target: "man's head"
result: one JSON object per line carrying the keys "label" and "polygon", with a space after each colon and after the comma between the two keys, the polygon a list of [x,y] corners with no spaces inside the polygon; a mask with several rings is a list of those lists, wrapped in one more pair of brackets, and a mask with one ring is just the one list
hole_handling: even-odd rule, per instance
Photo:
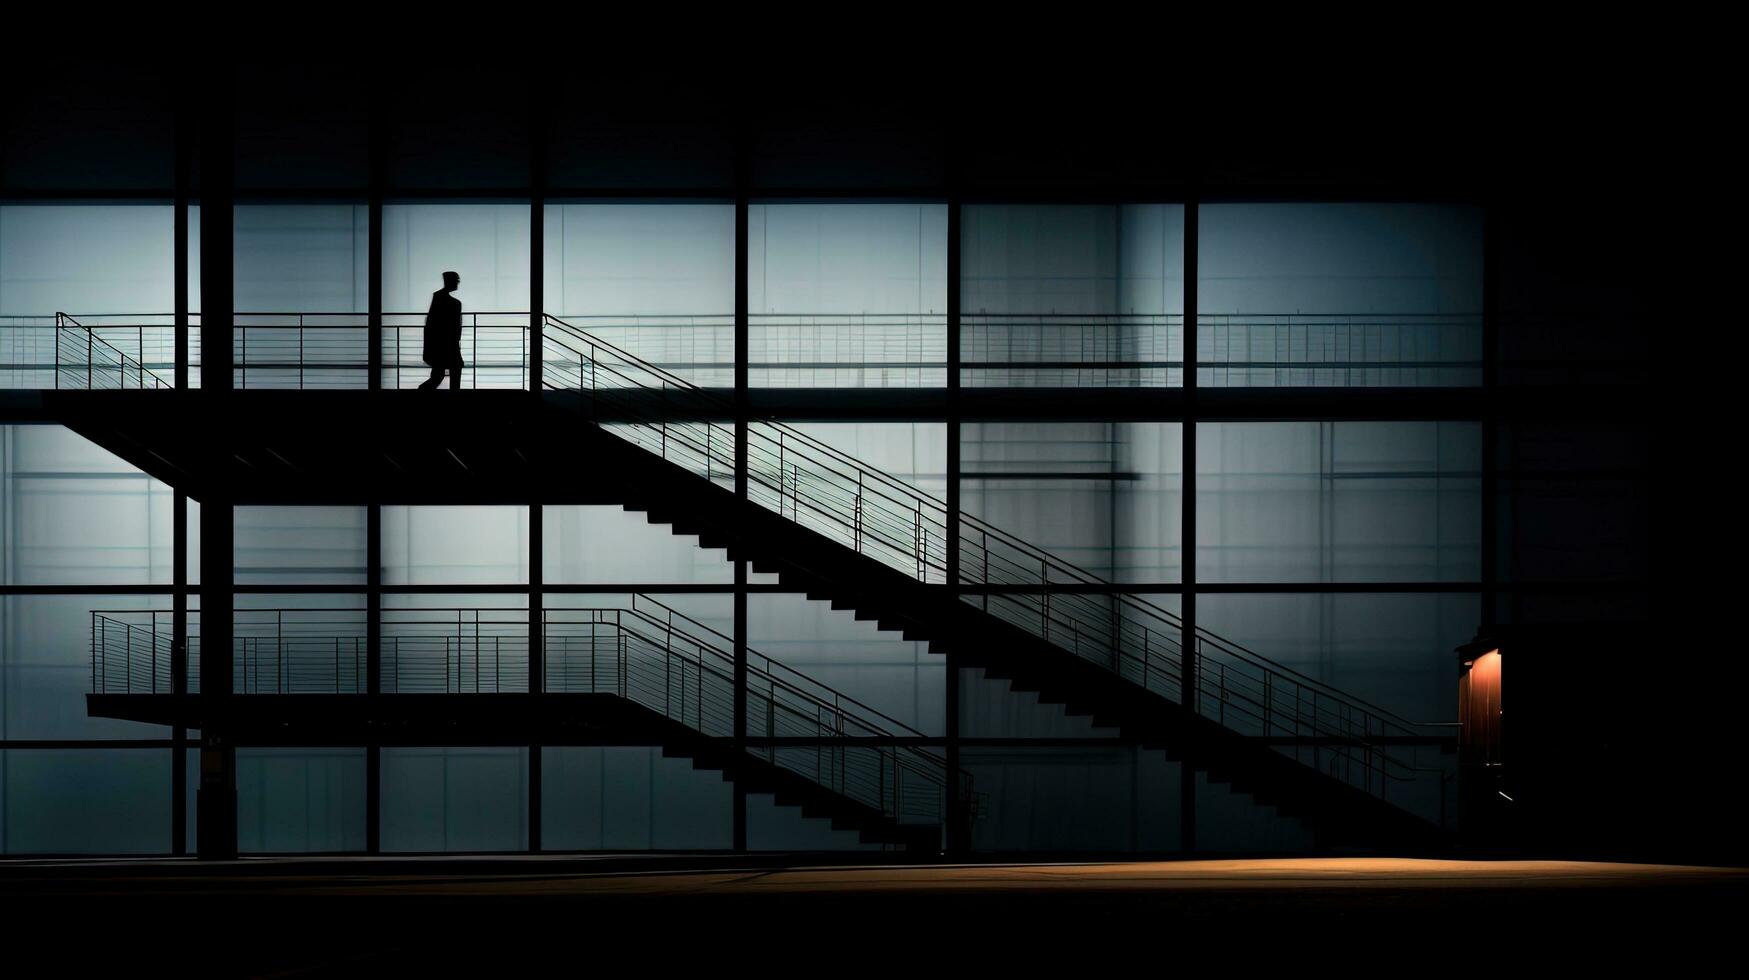
{"label": "man's head", "polygon": [[446,290],[454,290],[459,287],[460,282],[460,278],[459,274],[453,271],[447,271],[443,273],[444,286]]}

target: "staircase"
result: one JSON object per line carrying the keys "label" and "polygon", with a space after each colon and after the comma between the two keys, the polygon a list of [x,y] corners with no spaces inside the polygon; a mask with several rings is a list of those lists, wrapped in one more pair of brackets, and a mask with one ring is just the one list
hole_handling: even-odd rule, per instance
{"label": "staircase", "polygon": [[[577,428],[577,447],[620,492],[624,508],[778,577],[785,586],[894,631],[1026,692],[1177,759],[1305,824],[1327,846],[1414,846],[1434,843],[1443,833],[1443,767],[1420,765],[1407,748],[1438,740],[1425,729],[1198,628],[1188,666],[1179,618],[1145,601],[1104,591],[1110,584],[969,515],[959,514],[951,529],[945,504],[778,421],[749,419],[746,432],[745,498],[739,497],[733,405],[555,317],[547,316],[543,344],[545,385],[575,396],[569,407],[593,424]],[[1431,783],[1440,792],[1439,823],[1405,807]],[[958,551],[960,595],[949,589],[949,547]]]}
{"label": "staircase", "polygon": [[[257,392],[235,425],[201,417],[198,402],[146,397],[121,414],[101,396],[56,403],[67,424],[163,480],[247,489],[238,499],[320,501],[335,472],[357,473],[380,499],[413,499],[441,487],[449,502],[543,499],[620,505],[779,578],[784,586],[893,631],[1100,726],[1117,728],[1133,744],[1156,749],[1307,825],[1324,845],[1403,847],[1438,842],[1444,823],[1445,767],[1418,759],[1418,748],[1449,745],[1448,737],[1282,666],[1200,627],[1188,633],[1177,617],[970,515],[949,515],[943,502],[775,420],[747,419],[743,497],[738,494],[735,404],[550,315],[543,328],[543,397],[533,404],[516,392],[477,392],[462,400],[335,394],[314,404],[298,392]],[[119,385],[153,387],[145,374],[123,363]],[[72,371],[63,384],[99,386],[102,373]],[[308,410],[329,414],[281,425],[280,415]],[[89,333],[67,323],[74,347]],[[949,583],[950,552],[958,562],[957,582]],[[411,440],[385,454],[388,439]]]}
{"label": "staircase", "polygon": [[[939,852],[948,791],[943,757],[905,742],[924,735],[751,649],[747,653],[747,747],[735,746],[733,641],[647,596],[635,595],[629,608],[555,608],[542,611],[546,699],[588,704],[571,722],[611,733],[616,744],[658,744],[664,756],[690,759],[694,769],[718,772],[750,794],[772,794],[777,805],[799,807],[803,816],[826,819],[834,829],[855,831],[864,843],[890,845],[921,853]],[[346,724],[332,714],[333,706],[364,702],[367,638],[357,609],[240,610],[232,651],[234,683],[257,727]],[[410,724],[397,695],[464,695],[457,712],[479,713],[495,695],[526,698],[529,650],[526,611],[506,609],[385,610],[381,630],[382,702],[375,706],[376,726]],[[109,716],[162,722],[172,685],[171,633],[164,613],[96,611],[92,621],[93,704]],[[189,636],[189,687],[198,690],[199,636]],[[972,802],[971,778],[961,772],[956,791]],[[601,695],[616,700],[608,712],[599,709]]]}

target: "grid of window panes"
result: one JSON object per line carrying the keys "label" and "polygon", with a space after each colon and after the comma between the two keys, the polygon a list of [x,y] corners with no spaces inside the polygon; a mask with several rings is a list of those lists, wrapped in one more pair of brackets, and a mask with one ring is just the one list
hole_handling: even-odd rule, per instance
{"label": "grid of window panes", "polygon": [[[1456,667],[1448,653],[1479,621],[1482,427],[1475,421],[1366,420],[1207,421],[1143,409],[1096,419],[1058,413],[1054,390],[1208,387],[1336,388],[1470,386],[1480,383],[1480,235],[1474,210],[1428,205],[1200,205],[1195,269],[1186,271],[1185,204],[962,204],[956,242],[942,201],[753,200],[747,212],[748,385],[806,392],[823,410],[786,420],[792,429],[941,504],[956,495],[965,513],[1106,584],[1094,599],[1177,613],[1193,567],[1199,625],[1226,641],[1416,721],[1449,722]],[[168,730],[86,716],[96,617],[159,624],[172,604],[171,490],[58,425],[1,425],[5,601],[0,626],[0,853],[160,853],[170,849],[173,747]],[[545,201],[538,244],[528,202],[420,200],[381,206],[382,388],[411,388],[427,375],[419,348],[423,315],[446,270],[461,273],[468,388],[525,386],[531,269],[541,269],[542,307],[569,343],[650,365],[670,383],[729,390],[736,375],[735,205],[722,200]],[[732,650],[735,569],[723,554],[614,506],[547,505],[534,549],[529,507],[386,506],[380,511],[385,682],[398,690],[527,690],[527,609],[533,600],[569,645],[548,686],[583,683],[580,618],[660,609]],[[380,785],[366,787],[366,747],[239,751],[240,841],[245,852],[361,851],[368,795],[379,792],[384,851],[512,851],[526,848],[531,807],[550,851],[729,848],[735,798],[727,783],[653,747],[478,748],[382,749]],[[953,704],[941,654],[751,573],[745,642],[752,657],[841,695],[939,751],[954,716],[978,799],[970,843],[982,850],[1173,850],[1183,839],[1180,764],[970,669]],[[0,384],[13,389],[77,385],[73,328],[153,375],[173,376],[170,204],[0,204]],[[240,201],[233,215],[239,387],[367,388],[370,207],[359,197],[328,202]],[[239,636],[363,636],[370,520],[364,507],[239,507],[235,513]],[[1218,785],[1195,785],[1199,846],[1300,847],[1304,830]],[[861,848],[857,836],[754,796],[745,819],[752,849]],[[939,391],[949,384],[948,250],[959,250],[958,384],[972,407],[953,419],[936,407],[907,418],[860,389]],[[985,389],[1028,393],[1025,411],[977,416]],[[1196,277],[1195,377],[1186,379],[1185,276]],[[198,207],[190,207],[190,295],[198,324]],[[973,593],[1000,593],[1003,581],[980,567],[961,567]],[[1181,549],[1186,515],[1197,523],[1195,555]],[[539,764],[543,796],[529,800],[530,766]]]}

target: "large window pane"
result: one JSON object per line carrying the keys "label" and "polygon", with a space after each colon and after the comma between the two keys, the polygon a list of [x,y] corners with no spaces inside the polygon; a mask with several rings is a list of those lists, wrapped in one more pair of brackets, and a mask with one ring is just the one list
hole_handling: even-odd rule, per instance
{"label": "large window pane", "polygon": [[991,205],[968,205],[962,211],[962,384],[969,386],[1151,386],[1182,385],[1183,206],[1166,204],[1104,205]]}
{"label": "large window pane", "polygon": [[388,585],[431,584],[526,583],[528,579],[528,507],[513,506],[390,506],[382,507],[382,532],[383,582]]}
{"label": "large window pane", "polygon": [[166,205],[0,205],[0,316],[51,316],[57,312],[80,314],[165,314],[173,311],[173,210]]}
{"label": "large window pane", "polygon": [[65,427],[47,425],[0,426],[0,491],[9,518],[0,527],[5,584],[169,584],[172,576],[172,489]]}
{"label": "large window pane", "polygon": [[[0,387],[26,388],[152,386],[154,374],[168,379],[173,297],[172,208],[166,205],[11,205],[0,206]],[[56,313],[71,314],[79,325],[57,330]]]}
{"label": "large window pane", "polygon": [[358,748],[318,749],[279,749],[258,748],[237,750],[239,849],[244,852],[329,852],[364,851],[366,843],[366,751]]}
{"label": "large window pane", "polygon": [[[360,313],[368,311],[369,237],[369,209],[364,204],[239,205],[234,208],[234,302],[238,312],[283,313]],[[198,218],[191,218],[191,228],[198,226]]]}
{"label": "large window pane", "polygon": [[1474,636],[1479,619],[1479,598],[1469,594],[1205,594],[1198,597],[1198,626],[1279,664],[1415,722],[1455,721],[1457,664],[1454,648]]}
{"label": "large window pane", "polygon": [[[967,423],[962,426],[962,505],[965,511],[1023,543],[1108,581],[1146,582],[1177,581],[1180,565],[1181,426],[1176,423],[1026,423]],[[1043,580],[1042,566],[1021,549],[985,540],[974,525],[962,534],[962,570],[970,579],[998,584],[1035,584]]]}
{"label": "large window pane", "polygon": [[[702,387],[727,387],[733,384],[734,334],[734,207],[726,204],[669,203],[665,204],[548,204],[545,219],[545,311],[572,326]],[[555,341],[576,343],[556,332]]]}
{"label": "large window pane", "polygon": [[1474,581],[1480,577],[1480,424],[1467,422],[1293,422],[1289,423],[1202,423],[1198,441],[1198,580],[1206,582]]}
{"label": "large window pane", "polygon": [[386,748],[382,750],[382,849],[387,852],[521,851],[527,848],[527,750],[522,748],[438,748]]}
{"label": "large window pane", "polygon": [[3,784],[4,821],[0,831],[0,852],[11,854],[161,854],[171,850],[171,749],[12,749],[0,751],[0,780]]}
{"label": "large window pane", "polygon": [[752,204],[749,209],[750,384],[757,387],[897,387],[942,386],[945,381],[945,285],[946,206],[942,204],[796,204]]}
{"label": "large window pane", "polygon": [[527,313],[530,302],[530,207],[525,203],[510,204],[394,204],[383,207],[384,387],[411,388],[429,377],[430,369],[423,361],[423,323],[434,293],[444,287],[443,272],[454,271],[462,278],[454,297],[463,305],[463,387],[525,388]]}
{"label": "large window pane", "polygon": [[980,801],[980,816],[972,823],[972,846],[978,851],[1168,851],[1182,847],[1179,763],[1168,761],[1163,752],[1121,747],[1091,746],[1040,748],[969,748],[961,755]]}
{"label": "large window pane", "polygon": [[733,582],[733,569],[724,549],[699,547],[697,535],[674,535],[670,526],[651,524],[642,515],[611,505],[545,505],[543,523],[543,576],[548,584],[626,583],[727,584]]}
{"label": "large window pane", "polygon": [[[749,682],[762,696],[772,683],[793,685],[797,700],[830,704],[834,693],[859,702],[864,708],[848,710],[867,724],[895,734],[911,735],[898,726],[926,735],[942,735],[944,728],[945,657],[930,652],[925,642],[906,640],[896,632],[880,630],[876,624],[799,595],[759,594],[748,597],[749,645],[776,665],[761,665]],[[760,703],[776,713],[794,705],[780,696],[774,702],[761,696]],[[760,718],[751,724],[761,732],[774,725],[784,734],[782,719]]]}
{"label": "large window pane", "polygon": [[516,693],[529,691],[529,632],[528,595],[519,593],[458,594],[454,593],[385,594],[381,624],[382,688],[385,693],[408,694]]}
{"label": "large window pane", "polygon": [[[238,314],[233,349],[237,386],[249,388],[364,388],[368,386],[369,335],[367,318],[369,287],[369,208],[362,204],[300,204],[296,205],[240,205],[234,208],[234,306]],[[191,229],[198,226],[197,217],[191,219]]]}
{"label": "large window pane", "polygon": [[549,747],[542,750],[542,845],[545,850],[680,850],[727,849],[732,845],[733,786],[716,772],[694,769],[688,759],[667,757],[655,747]]}
{"label": "large window pane", "polygon": [[[130,677],[136,687],[166,689],[171,679],[167,643],[155,649],[145,635],[117,625],[102,635],[103,622],[151,624],[154,609],[167,634],[172,602],[169,596],[40,596],[11,595],[0,601],[0,737],[34,739],[162,738],[169,730],[158,726],[89,716],[85,698],[92,691],[94,671],[109,679],[104,689],[126,694]],[[105,638],[94,645],[94,628]]]}
{"label": "large window pane", "polygon": [[364,584],[366,580],[367,532],[367,508],[361,507],[300,506],[239,506],[234,509],[235,576],[238,584]]}
{"label": "large window pane", "polygon": [[1198,385],[1207,387],[1292,386],[1443,386],[1480,384],[1482,253],[1480,210],[1466,207],[1404,204],[1220,204],[1201,207],[1198,265]]}

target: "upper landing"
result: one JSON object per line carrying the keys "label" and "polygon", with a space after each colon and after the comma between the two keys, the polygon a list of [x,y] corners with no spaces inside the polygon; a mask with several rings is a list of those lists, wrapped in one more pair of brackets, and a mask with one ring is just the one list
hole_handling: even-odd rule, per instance
{"label": "upper landing", "polygon": [[[1482,384],[1481,318],[1467,315],[1403,314],[1310,315],[1201,313],[1197,319],[1196,388],[1473,388]],[[1187,357],[1182,316],[1119,314],[1012,315],[979,313],[958,318],[958,385],[965,389],[1183,389]],[[733,315],[535,318],[525,311],[465,313],[461,334],[462,388],[529,389],[533,356],[576,362],[597,350],[618,352],[693,386],[728,389],[735,384],[736,327]],[[937,314],[752,314],[747,319],[747,384],[751,389],[944,389],[950,367],[949,319]],[[241,389],[345,390],[414,388],[430,374],[423,360],[423,313],[383,313],[377,326],[363,313],[236,313],[232,319],[232,388]],[[0,317],[0,389],[83,389],[175,387],[178,330],[173,315],[95,316],[59,313],[48,317]],[[187,318],[187,386],[202,387],[206,365],[198,313]],[[531,323],[538,319],[544,336],[539,352],[531,340]]]}

